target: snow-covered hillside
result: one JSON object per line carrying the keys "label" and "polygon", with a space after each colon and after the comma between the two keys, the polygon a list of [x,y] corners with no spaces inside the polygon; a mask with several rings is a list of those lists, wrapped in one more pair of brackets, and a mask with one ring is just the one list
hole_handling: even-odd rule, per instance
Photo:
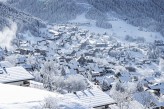
{"label": "snow-covered hillside", "polygon": [[77,4],[76,3],[74,0],[22,0],[8,0],[8,3],[12,6],[23,11],[31,14],[36,17],[40,18],[48,22],[52,22],[50,23],[57,22],[65,22],[71,19],[73,19],[79,14],[85,10],[83,7]]}
{"label": "snow-covered hillside", "polygon": [[[71,20],[82,23],[91,23],[90,28],[86,27],[84,28],[102,33],[103,32],[109,32],[112,34],[116,34],[120,40],[120,38],[124,40],[126,35],[130,36],[134,38],[134,39],[141,38],[145,38],[148,42],[152,42],[157,38],[161,40],[163,35],[162,24],[163,24],[161,19],[163,15],[162,14],[163,10],[161,7],[161,3],[162,5],[163,1],[156,1],[152,0],[148,1],[147,0],[127,1],[116,0],[115,3],[113,0],[109,1],[102,0],[98,1],[86,0],[81,1],[79,0],[68,0],[70,1],[60,0],[61,1],[51,0],[46,1],[44,0],[22,0],[8,0],[7,4],[8,4],[18,9],[40,18],[41,19],[48,22],[54,23],[61,22],[59,23],[67,22]],[[147,12],[141,12],[143,8]],[[151,9],[147,8],[151,5]],[[126,12],[129,10],[131,12]],[[120,6],[119,8],[119,4],[121,4]],[[137,4],[142,4],[142,7],[141,5]],[[135,7],[132,6],[135,5]]]}
{"label": "snow-covered hillside", "polygon": [[17,27],[16,34],[20,32],[26,31],[29,30],[35,37],[39,30],[38,29],[38,28],[42,28],[46,27],[45,23],[43,22],[39,19],[28,14],[21,11],[19,11],[16,9],[7,5],[7,4],[0,1],[0,25],[1,23],[0,28],[0,30],[3,31],[5,30],[3,29],[7,27],[10,28],[10,26],[14,23],[16,23]]}
{"label": "snow-covered hillside", "polygon": [[[110,35],[115,37],[118,41],[119,39],[121,43],[123,41],[128,42],[130,42],[125,38],[128,36],[132,37],[134,39],[141,38],[145,39],[145,41],[149,42],[153,42],[158,39],[159,40],[164,40],[164,37],[158,32],[153,32],[149,31],[145,28],[137,27],[127,23],[126,21],[116,18],[109,13],[108,15],[109,19],[108,24],[109,22],[112,26],[112,28],[104,29],[106,28],[101,28],[96,26],[96,21],[91,19],[88,19],[84,16],[86,16],[86,13],[84,13],[76,17],[76,19],[69,21],[72,23],[79,23],[80,27],[84,29],[89,30],[92,32],[96,32],[97,34],[99,33],[104,34],[105,32],[110,34]],[[84,25],[87,24],[89,25]]]}
{"label": "snow-covered hillside", "polygon": [[49,22],[66,22],[70,20],[74,19],[82,13],[87,13],[86,16],[87,19],[92,19],[97,21],[97,25],[104,28],[105,27],[101,25],[107,25],[108,17],[107,13],[110,13],[115,12],[116,17],[126,21],[127,22],[133,25],[147,28],[151,31],[155,31],[160,32],[163,34],[163,14],[164,8],[162,8],[162,7],[164,3],[162,0],[134,0],[136,1],[128,0],[123,0],[125,1],[119,0],[82,0],[84,1],[78,0],[59,0],[61,1],[55,0],[8,0],[8,4],[33,15]]}
{"label": "snow-covered hillside", "polygon": [[164,10],[163,6],[164,2],[163,0],[88,0],[89,4],[90,4],[94,7],[102,12],[113,12],[117,13],[117,17],[126,21],[131,24],[135,25],[136,26],[146,27],[148,29],[152,31],[157,31],[162,33],[163,35],[163,14]]}
{"label": "snow-covered hillside", "polygon": [[33,109],[38,107],[38,109],[39,109],[39,105],[40,107],[43,103],[44,105],[44,99],[52,97],[51,98],[57,99],[56,100],[56,105],[58,102],[58,104],[61,109],[65,109],[69,108],[74,109],[88,109],[84,106],[83,106],[84,104],[81,105],[81,104],[74,100],[68,99],[70,100],[64,99],[63,95],[57,94],[59,93],[54,93],[42,90],[30,88],[17,86],[8,85],[4,84],[0,84],[0,91],[1,89],[0,98],[0,108],[3,109]]}

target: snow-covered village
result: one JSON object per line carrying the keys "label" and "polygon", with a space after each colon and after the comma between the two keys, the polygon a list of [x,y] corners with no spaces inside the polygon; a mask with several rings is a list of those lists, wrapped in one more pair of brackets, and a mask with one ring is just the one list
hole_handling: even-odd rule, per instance
{"label": "snow-covered village", "polygon": [[[70,0],[70,4],[63,0],[59,1],[55,0],[48,0],[47,2],[44,0],[17,0],[19,1],[11,0],[0,1],[0,23],[0,109],[164,109],[164,38],[162,30],[159,31],[155,29],[161,27],[153,22],[163,23],[150,16],[153,20],[149,22],[145,21],[144,25],[140,25],[139,18],[137,19],[138,24],[130,23],[132,18],[125,14],[127,18],[123,17],[115,9],[104,14],[99,7],[95,8],[98,0],[93,1],[91,0]],[[43,6],[47,6],[41,15],[35,13],[40,11],[32,8],[39,3],[38,9],[39,9]],[[67,8],[59,11],[64,12],[63,16],[59,14],[57,10],[53,9],[54,6],[68,7]],[[147,3],[147,0],[137,0],[133,3]],[[78,14],[72,10],[72,5],[77,7]],[[71,18],[65,13],[70,10],[72,18]],[[53,11],[49,13],[45,10],[50,10]],[[58,17],[53,17],[54,12]],[[64,21],[60,21],[62,18],[65,17]],[[163,3],[163,0],[156,3]],[[100,0],[103,4],[105,0]],[[77,15],[74,19],[73,14]],[[31,11],[28,6],[32,7]],[[52,22],[48,22],[51,18]],[[120,0],[115,0],[119,3]],[[149,1],[155,4],[152,0]]]}

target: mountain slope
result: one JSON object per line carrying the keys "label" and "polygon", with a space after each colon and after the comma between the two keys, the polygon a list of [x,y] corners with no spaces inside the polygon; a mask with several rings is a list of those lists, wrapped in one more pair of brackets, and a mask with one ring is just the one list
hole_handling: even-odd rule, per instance
{"label": "mountain slope", "polygon": [[67,21],[71,19],[73,19],[84,10],[83,9],[81,6],[77,5],[75,1],[73,0],[8,0],[8,4],[17,8],[18,9],[23,10],[25,12],[29,13],[46,21],[51,22],[62,22]]}
{"label": "mountain slope", "polygon": [[147,28],[152,31],[158,31],[162,33],[163,35],[164,29],[163,31],[164,23],[164,10],[163,6],[164,2],[163,0],[88,0],[89,3],[97,9],[101,11],[102,12],[116,12],[119,17],[120,18],[126,20],[127,22],[136,26],[139,26]]}
{"label": "mountain slope", "polygon": [[164,9],[163,7],[164,1],[160,0],[81,0],[30,0],[8,0],[8,2],[7,3],[16,8],[24,11],[25,12],[29,13],[46,21],[53,23],[58,22],[62,23],[71,20],[75,19],[78,16],[83,13],[86,13],[86,18],[88,19],[97,20],[96,24],[98,27],[105,28],[111,28],[111,26],[108,22],[109,16],[108,18],[107,13],[116,12],[115,17],[117,17],[124,20],[129,23],[135,26],[138,26],[146,28],[151,31],[161,32],[163,36],[164,34],[164,28],[163,30],[164,24]]}
{"label": "mountain slope", "polygon": [[45,25],[42,21],[38,19],[33,17],[33,16],[26,14],[23,12],[19,11],[16,9],[9,6],[8,5],[1,2],[0,3],[0,25],[1,23],[0,27],[1,31],[5,26],[10,27],[12,22],[18,23],[17,24],[18,30],[16,31],[20,32],[18,31],[30,30],[30,32],[36,35],[36,33],[38,30],[38,25],[41,29],[41,27],[45,27]]}

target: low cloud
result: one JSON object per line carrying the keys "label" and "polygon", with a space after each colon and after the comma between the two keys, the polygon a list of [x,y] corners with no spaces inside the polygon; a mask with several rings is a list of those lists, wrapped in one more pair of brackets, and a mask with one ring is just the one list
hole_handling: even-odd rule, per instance
{"label": "low cloud", "polygon": [[5,48],[6,47],[8,49],[13,49],[12,44],[11,46],[11,42],[16,36],[17,28],[17,24],[16,23],[12,23],[10,29],[9,27],[5,27],[1,32],[0,30],[0,47]]}

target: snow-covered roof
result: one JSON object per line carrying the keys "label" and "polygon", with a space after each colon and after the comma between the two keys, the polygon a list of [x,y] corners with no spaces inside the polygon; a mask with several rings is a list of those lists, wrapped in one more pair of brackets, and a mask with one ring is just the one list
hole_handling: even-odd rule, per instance
{"label": "snow-covered roof", "polygon": [[10,62],[6,61],[2,61],[1,60],[0,65],[1,68],[5,67],[6,68],[13,67],[13,66]]}
{"label": "snow-covered roof", "polygon": [[88,89],[83,91],[79,91],[75,93],[77,94],[72,93],[66,94],[66,96],[68,99],[72,98],[81,102],[84,103],[90,107],[98,107],[106,105],[108,105],[116,103],[111,97],[99,89],[98,88],[94,88],[92,89]]}
{"label": "snow-covered roof", "polygon": [[28,80],[34,79],[34,77],[22,67],[12,67],[8,68],[4,68],[6,69],[0,68],[0,69],[2,72],[0,74],[0,83],[10,83],[19,81]]}
{"label": "snow-covered roof", "polygon": [[92,75],[98,76],[99,74],[100,76],[100,72],[92,71]]}
{"label": "snow-covered roof", "polygon": [[51,29],[50,31],[49,29],[49,32],[55,35],[59,35],[60,33],[57,31]]}
{"label": "snow-covered roof", "polygon": [[164,94],[164,81],[163,83],[159,83],[148,87],[152,88],[150,89],[160,89],[160,93]]}
{"label": "snow-covered roof", "polygon": [[18,62],[16,63],[24,63],[26,61],[26,57],[24,56],[20,57],[18,57],[16,61]]}
{"label": "snow-covered roof", "polygon": [[36,89],[27,87],[23,87],[12,85],[4,84],[0,84],[0,109],[31,109],[35,107],[42,106],[40,105],[45,103],[44,102],[45,98],[50,98],[48,97],[56,98],[53,100],[57,100],[58,105],[59,103],[59,108],[63,108],[63,109],[67,108],[72,109],[89,109],[83,105],[83,104],[76,101],[72,99],[67,100],[67,99],[63,98],[65,97],[57,93],[53,92],[51,92],[43,90]]}

